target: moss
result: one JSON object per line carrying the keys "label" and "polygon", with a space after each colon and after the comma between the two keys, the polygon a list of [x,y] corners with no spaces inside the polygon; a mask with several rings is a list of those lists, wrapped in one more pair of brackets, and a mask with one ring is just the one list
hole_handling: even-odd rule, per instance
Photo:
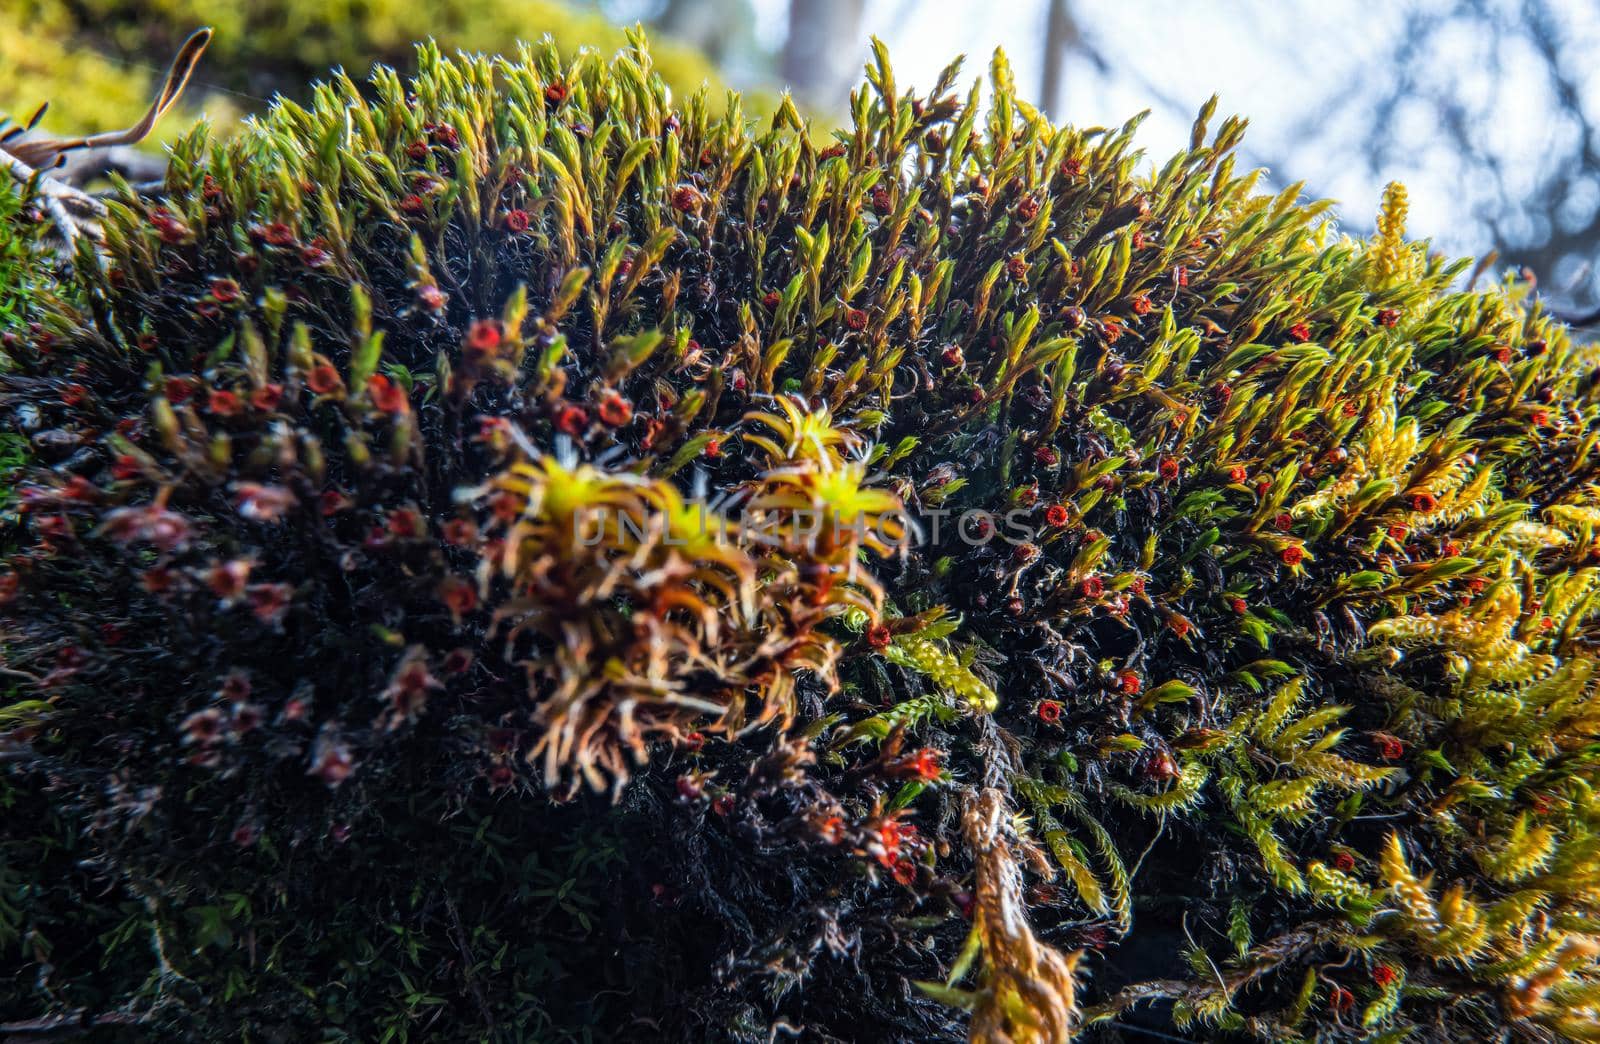
{"label": "moss", "polygon": [[[56,292],[57,274],[54,255],[45,242],[45,227],[32,203],[31,188],[7,179],[0,187],[0,345],[7,355],[16,348],[38,318],[45,298]],[[0,435],[0,520],[7,524],[14,523],[14,480],[16,471],[24,462],[26,442],[17,431],[2,431]]]}
{"label": "moss", "polygon": [[27,188],[8,179],[0,188],[0,269],[0,332],[8,332],[15,336],[33,317],[35,299],[49,289],[49,268],[43,243],[42,229],[29,205]]}
{"label": "moss", "polygon": [[[1053,127],[1016,99],[1003,56],[991,63],[992,107],[953,94],[955,67],[926,95],[902,94],[880,49],[849,125],[821,149],[788,105],[758,127],[696,95],[674,107],[642,46],[611,60],[542,47],[511,60],[447,59],[424,47],[414,81],[380,69],[367,90],[340,76],[225,143],[182,140],[161,199],[123,198],[108,223],[104,257],[79,264],[80,304],[56,303],[0,383],[0,409],[46,430],[17,551],[0,574],[7,662],[18,681],[5,732],[14,789],[50,814],[97,888],[70,875],[12,905],[73,963],[56,985],[14,927],[0,1006],[30,1019],[81,1006],[191,1039],[766,1038],[802,1024],[818,1039],[1059,1039],[1069,1026],[1279,1039],[1593,1035],[1595,879],[1595,359],[1513,282],[1464,292],[1463,269],[1404,239],[1404,195],[1390,192],[1375,242],[1343,238],[1294,188],[1266,197],[1233,160],[1244,123],[1201,112],[1189,149],[1148,170],[1125,128]],[[76,888],[100,896],[77,921],[54,913]],[[7,819],[7,851],[29,851],[37,828]]]}

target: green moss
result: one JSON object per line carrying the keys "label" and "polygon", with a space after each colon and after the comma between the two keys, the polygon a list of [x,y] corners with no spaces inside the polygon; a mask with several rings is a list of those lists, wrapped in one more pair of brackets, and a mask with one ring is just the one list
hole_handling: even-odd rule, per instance
{"label": "green moss", "polygon": [[34,294],[32,288],[40,274],[42,253],[35,221],[25,208],[24,187],[8,179],[0,188],[0,243],[0,331],[16,332],[27,323]]}
{"label": "green moss", "polygon": [[[1463,292],[1463,269],[1404,239],[1404,193],[1390,190],[1375,242],[1343,238],[1294,188],[1266,197],[1233,160],[1244,123],[1201,113],[1189,148],[1154,169],[1133,148],[1134,129],[1055,128],[1017,100],[1002,56],[991,64],[992,107],[953,94],[955,68],[925,97],[901,93],[880,50],[848,126],[823,150],[788,105],[757,127],[697,94],[674,106],[642,47],[612,60],[540,47],[511,60],[422,58],[414,81],[381,69],[367,90],[340,76],[227,141],[181,140],[162,199],[121,199],[100,262],[78,266],[79,305],[56,303],[0,387],[0,409],[49,430],[0,612],[20,725],[7,733],[15,791],[46,807],[107,898],[77,922],[54,913],[82,880],[12,905],[79,961],[62,987],[38,987],[39,953],[11,945],[0,1007],[31,1018],[83,1004],[189,1038],[766,1040],[800,1024],[822,1038],[1059,1040],[1073,1023],[1274,1039],[1593,1034],[1596,813],[1596,360],[1514,282]],[[699,491],[723,520],[746,504],[762,528],[710,540],[689,500]],[[922,541],[901,548],[895,507],[918,508]],[[36,827],[6,822],[8,851],[30,851]],[[637,525],[578,528],[602,505]]]}
{"label": "green moss", "polygon": [[[44,241],[44,227],[30,203],[27,187],[8,180],[0,184],[0,366],[7,365],[11,353],[21,341],[31,323],[37,319],[43,299],[54,291],[56,275],[52,255]],[[25,440],[16,431],[2,431],[0,435],[0,519],[7,523],[14,521],[14,475],[24,462]]]}

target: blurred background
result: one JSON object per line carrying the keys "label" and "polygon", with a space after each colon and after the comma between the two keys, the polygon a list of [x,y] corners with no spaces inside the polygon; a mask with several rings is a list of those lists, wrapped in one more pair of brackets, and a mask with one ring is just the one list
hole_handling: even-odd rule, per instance
{"label": "blurred background", "polygon": [[1210,0],[1202,4],[1132,0],[462,0],[0,0],[0,112],[21,123],[48,100],[43,125],[56,133],[112,128],[136,119],[177,44],[197,25],[218,30],[185,103],[225,130],[279,91],[302,96],[309,81],[335,65],[360,75],[376,60],[407,67],[412,40],[432,35],[449,48],[513,52],[516,40],[552,35],[564,48],[621,46],[621,26],[643,22],[657,44],[657,66],[680,93],[705,84],[751,91],[757,112],[787,88],[822,125],[843,112],[874,34],[889,43],[901,85],[928,86],[954,54],[968,54],[964,84],[984,70],[996,45],[1008,51],[1021,89],[1056,120],[1083,126],[1119,123],[1148,107],[1141,141],[1157,162],[1186,144],[1192,115],[1213,91],[1222,94],[1221,110],[1251,117],[1244,159],[1267,169],[1278,186],[1303,180],[1308,196],[1337,198],[1345,231],[1367,235],[1384,182],[1398,178],[1411,189],[1410,232],[1448,253],[1479,256],[1497,249],[1504,264],[1528,267],[1553,305],[1570,314],[1600,306],[1600,62],[1600,0]]}

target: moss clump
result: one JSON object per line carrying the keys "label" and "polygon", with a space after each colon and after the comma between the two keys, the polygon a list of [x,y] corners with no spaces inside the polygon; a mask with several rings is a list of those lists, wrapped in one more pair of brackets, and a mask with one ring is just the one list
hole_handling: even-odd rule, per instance
{"label": "moss clump", "polygon": [[991,66],[992,106],[953,95],[954,66],[926,97],[900,91],[880,52],[846,129],[820,149],[787,104],[760,130],[694,96],[674,109],[641,44],[621,55],[447,60],[425,47],[413,82],[380,69],[367,92],[341,77],[223,145],[183,141],[162,199],[125,198],[109,220],[104,261],[81,265],[83,308],[58,307],[0,384],[7,417],[50,433],[3,582],[9,787],[55,826],[7,820],[7,880],[30,881],[10,853],[73,850],[72,873],[14,887],[4,1011],[111,1013],[196,1039],[630,1037],[759,1041],[801,1025],[813,1038],[1051,1040],[1128,1023],[1208,1037],[1589,1036],[1596,1032],[1595,758],[1595,362],[1512,283],[1481,293],[1451,289],[1463,270],[1404,240],[1402,197],[1391,192],[1377,242],[1343,239],[1291,188],[1273,198],[1233,165],[1243,123],[1200,114],[1190,148],[1148,173],[1123,129],[1054,128],[1016,99],[1004,59]]}

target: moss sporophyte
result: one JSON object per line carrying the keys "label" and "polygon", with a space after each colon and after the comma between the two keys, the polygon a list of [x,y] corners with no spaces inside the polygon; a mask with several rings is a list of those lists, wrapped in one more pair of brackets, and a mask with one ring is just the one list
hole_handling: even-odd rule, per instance
{"label": "moss sporophyte", "polygon": [[1,580],[0,801],[0,1021],[109,1018],[182,1039],[772,1039],[1051,1041],[1125,1029],[1205,1039],[1589,1039],[1600,1033],[1599,816],[1597,360],[1516,280],[1462,291],[1464,267],[1404,238],[1405,195],[1392,187],[1372,241],[1343,237],[1295,185],[1266,196],[1236,158],[1244,121],[1201,110],[1187,149],[1153,166],[1132,146],[1136,127],[1054,126],[1019,98],[1003,55],[963,94],[955,63],[924,94],[904,89],[878,46],[845,128],[822,134],[784,101],[759,123],[699,92],[674,102],[640,39],[613,57],[530,45],[501,60],[419,49],[414,77],[379,67],[364,86],[339,73],[224,140],[182,136],[159,194],[122,189],[58,286],[31,253],[28,314],[6,337],[0,415],[28,443]]}

